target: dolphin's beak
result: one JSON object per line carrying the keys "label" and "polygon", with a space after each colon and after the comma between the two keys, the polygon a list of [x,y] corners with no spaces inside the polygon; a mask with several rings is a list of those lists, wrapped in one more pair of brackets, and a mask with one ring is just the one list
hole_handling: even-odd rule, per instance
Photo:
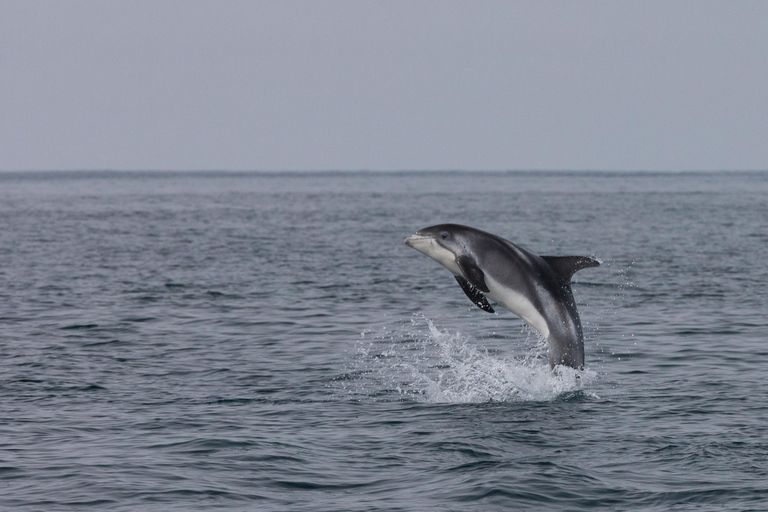
{"label": "dolphin's beak", "polygon": [[420,241],[431,239],[432,237],[428,235],[423,235],[418,232],[405,239],[405,244],[408,246],[413,248],[416,243]]}

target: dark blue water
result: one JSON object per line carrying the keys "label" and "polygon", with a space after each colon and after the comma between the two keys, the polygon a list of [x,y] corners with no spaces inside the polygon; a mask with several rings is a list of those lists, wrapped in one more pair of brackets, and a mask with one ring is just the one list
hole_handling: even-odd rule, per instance
{"label": "dark blue water", "polygon": [[[0,510],[258,510],[262,511],[467,510],[766,510],[768,496],[768,174],[639,174],[567,173],[311,174],[34,173],[0,175]],[[494,232],[540,254],[584,254],[599,257],[604,265],[577,273],[574,288],[586,332],[587,367],[580,379],[551,373],[539,338],[503,308],[491,316],[471,305],[447,270],[402,243],[417,228],[452,221]]]}

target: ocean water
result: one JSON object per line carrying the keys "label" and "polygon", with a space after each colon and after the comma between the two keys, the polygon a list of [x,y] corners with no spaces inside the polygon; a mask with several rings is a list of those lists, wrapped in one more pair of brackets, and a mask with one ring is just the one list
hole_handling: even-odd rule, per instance
{"label": "ocean water", "polygon": [[[768,173],[316,173],[0,173],[0,510],[494,511],[499,510],[767,510],[768,498]],[[587,366],[577,380],[571,372],[552,374],[539,336],[502,307],[492,316],[471,305],[447,270],[402,243],[416,229],[442,222],[462,223],[496,233],[539,254],[584,254],[598,257],[604,265],[576,273],[573,287],[585,329]]]}

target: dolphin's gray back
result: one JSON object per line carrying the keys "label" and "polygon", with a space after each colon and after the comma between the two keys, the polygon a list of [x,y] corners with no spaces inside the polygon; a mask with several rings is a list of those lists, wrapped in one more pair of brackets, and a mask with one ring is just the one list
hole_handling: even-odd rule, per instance
{"label": "dolphin's gray back", "polygon": [[[549,359],[552,366],[559,364],[577,368],[584,367],[584,352],[583,331],[570,284],[570,276],[557,271],[542,257],[534,254],[498,236],[473,229],[473,233],[465,235],[472,241],[466,247],[486,274],[501,285],[525,298],[546,322],[548,330]],[[514,313],[525,318],[516,308],[502,302],[504,306]],[[499,303],[499,297],[490,296]]]}

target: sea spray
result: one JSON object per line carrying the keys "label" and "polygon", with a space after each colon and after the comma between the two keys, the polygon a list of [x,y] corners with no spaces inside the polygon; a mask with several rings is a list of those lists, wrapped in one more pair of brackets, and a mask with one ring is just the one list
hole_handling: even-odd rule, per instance
{"label": "sea spray", "polygon": [[546,360],[546,344],[540,339],[521,356],[514,357],[495,354],[483,346],[483,342],[461,331],[441,330],[434,321],[421,314],[414,314],[410,320],[363,333],[350,360],[344,377],[337,380],[345,390],[358,399],[399,400],[403,399],[434,403],[466,403],[530,401],[549,401],[573,392],[583,392],[596,377],[594,371],[557,367],[553,372]]}

